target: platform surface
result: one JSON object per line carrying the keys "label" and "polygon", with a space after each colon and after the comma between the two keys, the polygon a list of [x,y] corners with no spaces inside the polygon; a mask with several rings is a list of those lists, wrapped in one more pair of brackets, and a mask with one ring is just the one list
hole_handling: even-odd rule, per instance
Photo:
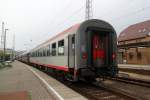
{"label": "platform surface", "polygon": [[38,78],[29,70],[21,63],[17,61],[16,60],[13,64],[12,62],[12,67],[7,67],[0,69],[0,93],[1,97],[4,97],[4,94],[6,94],[10,96],[13,96],[13,93],[15,98],[16,97],[14,93],[18,93],[16,92],[22,91],[26,91],[30,100],[53,100],[52,96],[51,96],[40,82]]}
{"label": "platform surface", "polygon": [[19,91],[27,91],[28,97],[29,95],[29,100],[52,100],[56,99],[54,93],[48,91],[47,86],[31,71],[33,71],[45,81],[56,93],[61,97],[62,97],[62,100],[87,100],[85,97],[79,94],[73,90],[69,88],[55,79],[49,76],[43,72],[42,72],[37,69],[27,65],[18,61],[14,61],[16,62],[12,63],[13,67],[11,67],[0,69],[0,93],[13,93]]}
{"label": "platform surface", "polygon": [[0,94],[0,100],[30,100],[30,98],[27,92],[28,91],[18,91],[18,92],[4,93],[5,92],[1,93]]}
{"label": "platform surface", "polygon": [[126,68],[133,69],[146,70],[150,70],[150,65],[140,65],[128,64],[118,64],[119,68]]}

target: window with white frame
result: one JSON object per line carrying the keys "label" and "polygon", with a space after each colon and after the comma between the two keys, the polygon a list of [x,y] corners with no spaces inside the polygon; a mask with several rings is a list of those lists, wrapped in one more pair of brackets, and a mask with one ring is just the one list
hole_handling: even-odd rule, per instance
{"label": "window with white frame", "polygon": [[52,46],[52,56],[56,56],[56,43],[53,43]]}
{"label": "window with white frame", "polygon": [[64,55],[64,40],[60,40],[59,42],[58,40],[58,55]]}

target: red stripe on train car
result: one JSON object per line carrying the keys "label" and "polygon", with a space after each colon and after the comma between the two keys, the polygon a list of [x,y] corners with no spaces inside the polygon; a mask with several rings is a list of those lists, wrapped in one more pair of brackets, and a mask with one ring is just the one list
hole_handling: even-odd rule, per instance
{"label": "red stripe on train car", "polygon": [[69,71],[68,66],[60,66],[47,64],[42,64],[34,62],[30,62],[32,63],[43,66],[47,67],[54,68],[58,70],[67,71],[65,72]]}
{"label": "red stripe on train car", "polygon": [[55,68],[56,69],[65,71],[69,71],[68,67],[66,66],[60,66],[52,65],[48,64],[47,67]]}

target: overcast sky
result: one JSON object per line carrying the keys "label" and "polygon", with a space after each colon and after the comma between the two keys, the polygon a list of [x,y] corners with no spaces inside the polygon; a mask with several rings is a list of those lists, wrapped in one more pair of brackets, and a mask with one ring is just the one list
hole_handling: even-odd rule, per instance
{"label": "overcast sky", "polygon": [[[27,49],[32,48],[37,45],[46,40],[50,37],[62,31],[72,25],[80,22],[84,21],[85,17],[85,1],[87,0],[0,0],[0,34],[1,32],[1,24],[3,20],[5,23],[5,27],[9,29],[7,33],[7,48],[12,48],[13,35],[15,34],[15,49],[18,50],[23,50]],[[147,20],[150,20],[150,0],[93,0],[93,18],[97,19],[101,19],[106,21],[113,25],[116,30],[118,34],[129,25],[133,24]]]}

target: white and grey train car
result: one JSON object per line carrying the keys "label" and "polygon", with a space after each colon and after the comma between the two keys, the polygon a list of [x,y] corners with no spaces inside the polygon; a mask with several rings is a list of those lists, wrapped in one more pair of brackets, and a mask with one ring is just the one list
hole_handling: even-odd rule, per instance
{"label": "white and grey train car", "polygon": [[40,66],[46,70],[49,69],[49,70],[53,70],[55,72],[61,72],[71,80],[75,81],[79,79],[93,80],[94,79],[101,76],[115,76],[118,72],[117,62],[116,58],[117,44],[117,36],[115,31],[113,27],[108,23],[104,21],[95,19],[91,19],[93,20],[88,20],[81,23],[82,24],[77,24],[60,33],[47,41],[41,44],[33,49],[28,53],[27,52],[25,57],[27,57],[24,62],[27,62],[36,66]]}

